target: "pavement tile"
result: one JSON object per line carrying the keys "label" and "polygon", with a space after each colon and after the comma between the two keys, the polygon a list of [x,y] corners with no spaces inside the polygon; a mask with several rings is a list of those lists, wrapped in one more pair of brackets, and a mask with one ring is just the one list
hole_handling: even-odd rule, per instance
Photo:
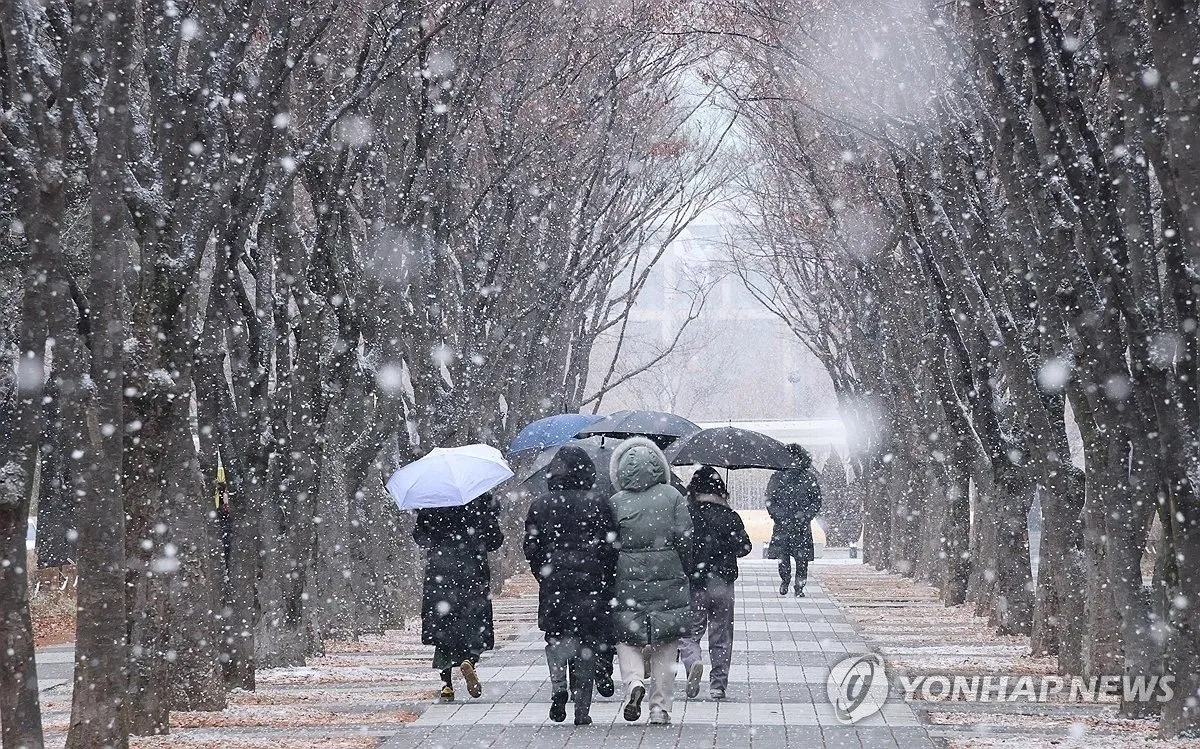
{"label": "pavement tile", "polygon": [[881,712],[851,727],[838,723],[825,689],[828,668],[848,654],[867,652],[867,647],[821,584],[810,581],[803,599],[779,596],[774,562],[744,561],[738,585],[733,664],[726,701],[709,701],[705,690],[694,701],[683,698],[681,666],[678,671],[671,726],[648,726],[646,704],[640,721],[630,723],[622,720],[620,693],[612,699],[596,698],[592,708],[593,726],[573,727],[570,705],[566,724],[552,724],[548,719],[549,688],[540,633],[528,631],[490,655],[478,668],[486,690],[481,700],[430,706],[415,723],[396,733],[382,745],[389,748],[454,746],[529,749],[590,749],[595,746],[622,749],[710,749],[746,746],[756,749],[782,749],[786,747],[833,747],[853,749],[907,749],[911,746],[933,747],[928,735],[907,703],[890,702]]}

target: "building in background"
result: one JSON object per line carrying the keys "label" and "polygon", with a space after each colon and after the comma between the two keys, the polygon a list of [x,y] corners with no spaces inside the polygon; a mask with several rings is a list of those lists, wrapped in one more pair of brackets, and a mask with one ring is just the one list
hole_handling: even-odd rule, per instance
{"label": "building in background", "polygon": [[[667,249],[651,275],[633,310],[614,372],[617,378],[660,356],[672,343],[700,295],[707,293],[698,318],[690,323],[672,351],[655,366],[615,388],[604,397],[600,410],[607,412],[627,408],[662,410],[677,413],[698,422],[718,422],[790,419],[837,418],[837,405],[832,385],[821,364],[777,317],[764,308],[731,270],[727,260],[728,227],[736,220],[728,213],[714,209],[690,225]],[[589,390],[595,392],[612,362],[616,335],[598,341],[593,352]]]}

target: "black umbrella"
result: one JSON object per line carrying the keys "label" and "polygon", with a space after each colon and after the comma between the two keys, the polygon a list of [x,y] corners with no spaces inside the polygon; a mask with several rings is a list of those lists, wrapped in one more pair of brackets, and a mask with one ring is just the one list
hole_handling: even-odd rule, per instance
{"label": "black umbrella", "polygon": [[670,413],[638,410],[640,411],[618,411],[600,421],[585,428],[576,434],[580,437],[601,436],[624,439],[636,436],[645,436],[664,448],[681,438],[689,436],[701,431],[699,426],[682,417]]}
{"label": "black umbrella", "polygon": [[611,496],[614,492],[609,473],[609,464],[614,448],[619,444],[619,440],[606,440],[599,437],[573,440],[561,446],[552,447],[542,451],[532,463],[517,475],[521,488],[528,491],[535,496],[544,493],[548,490],[545,474],[554,456],[561,447],[569,445],[583,449],[595,465],[597,476],[595,490],[603,496]]}
{"label": "black umbrella", "polygon": [[757,432],[733,427],[722,427],[702,430],[677,442],[666,451],[672,465],[706,465],[730,469],[759,468],[778,470],[786,469],[791,465],[793,458],[785,445],[777,440]]}
{"label": "black umbrella", "polygon": [[[547,492],[546,471],[558,450],[567,445],[578,447],[584,450],[592,461],[597,473],[595,491],[606,497],[617,493],[611,481],[610,464],[613,453],[622,440],[597,437],[573,440],[561,446],[552,447],[545,450],[527,467],[518,472],[517,479],[519,488],[535,496]],[[676,473],[671,472],[670,484],[682,493],[686,495],[686,485]]]}

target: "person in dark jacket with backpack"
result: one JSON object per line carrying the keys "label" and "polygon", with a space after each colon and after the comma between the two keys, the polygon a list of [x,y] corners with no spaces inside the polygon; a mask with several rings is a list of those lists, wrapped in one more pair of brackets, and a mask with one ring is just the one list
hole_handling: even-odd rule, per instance
{"label": "person in dark jacket with backpack", "polygon": [[680,642],[680,653],[687,675],[687,697],[692,698],[698,695],[703,673],[700,642],[707,628],[712,667],[710,678],[710,698],[724,699],[728,683],[732,651],[734,616],[734,583],[738,576],[737,559],[750,553],[752,545],[740,516],[728,506],[728,492],[724,483],[713,468],[706,466],[697,471],[688,487],[689,510],[693,523],[693,549],[690,576],[692,629]]}
{"label": "person in dark jacket with backpack", "polygon": [[548,492],[533,500],[525,523],[524,552],[539,586],[539,628],[545,632],[547,660],[552,684],[551,721],[563,722],[568,698],[574,698],[575,725],[591,724],[589,713],[594,683],[603,696],[613,695],[611,601],[616,568],[616,524],[606,498],[594,491],[597,470],[585,450],[568,445],[558,450],[547,470]]}
{"label": "person in dark jacket with backpack", "polygon": [[780,595],[786,595],[792,578],[792,559],[796,562],[794,593],[796,597],[803,597],[808,565],[815,557],[811,523],[820,511],[822,499],[817,477],[810,454],[800,445],[792,444],[787,447],[794,457],[791,467],[774,474],[768,483],[766,494],[766,507],[774,525],[768,556],[779,560],[779,572],[781,580]]}
{"label": "person in dark jacket with backpack", "polygon": [[451,678],[454,667],[460,669],[471,697],[480,698],[483,689],[474,667],[481,653],[494,647],[493,613],[490,589],[490,571],[487,554],[500,548],[504,538],[499,526],[500,507],[491,494],[486,493],[462,506],[422,509],[417,512],[413,536],[417,545],[427,551],[422,602],[422,643],[435,646],[433,668],[440,671],[443,684],[440,696],[441,702],[453,702],[455,697]]}

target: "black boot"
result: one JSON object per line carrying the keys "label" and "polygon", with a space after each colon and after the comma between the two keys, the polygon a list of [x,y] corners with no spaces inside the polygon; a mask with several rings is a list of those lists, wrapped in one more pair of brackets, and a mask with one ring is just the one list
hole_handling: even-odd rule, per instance
{"label": "black boot", "polygon": [[789,581],[783,580],[780,586],[779,595],[786,596],[788,592],[789,586]]}
{"label": "black boot", "polygon": [[794,595],[797,597],[805,597],[804,588],[804,583],[797,583],[794,590]]}
{"label": "black boot", "polygon": [[564,722],[566,715],[566,706],[569,696],[567,692],[561,692],[552,694],[552,700],[549,715],[550,719],[554,722]]}
{"label": "black boot", "polygon": [[601,697],[612,697],[615,691],[615,685],[611,672],[602,671],[596,675],[595,687],[596,691]]}

